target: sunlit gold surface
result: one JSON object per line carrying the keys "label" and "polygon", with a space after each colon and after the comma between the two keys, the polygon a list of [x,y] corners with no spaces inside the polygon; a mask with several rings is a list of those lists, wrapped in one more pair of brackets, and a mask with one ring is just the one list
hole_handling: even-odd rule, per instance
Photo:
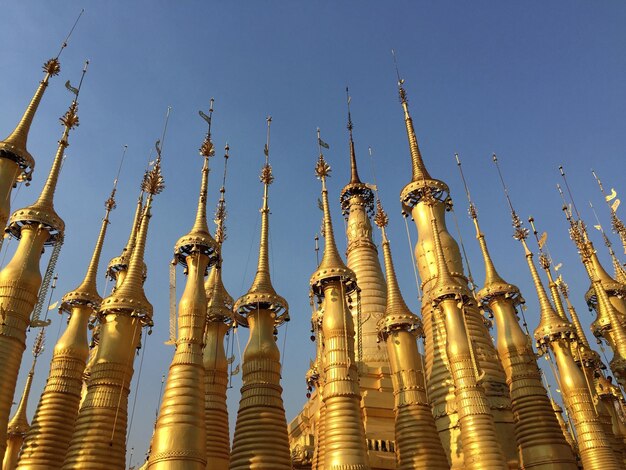
{"label": "sunlit gold surface", "polygon": [[24,441],[24,437],[30,428],[26,414],[28,401],[34,374],[35,361],[28,374],[22,395],[14,416],[9,422],[7,435],[8,439],[6,451],[4,455],[2,470],[13,470],[16,468],[18,455]]}
{"label": "sunlit gold surface", "polygon": [[[230,469],[235,470],[252,469],[256,470],[291,469],[291,460],[284,407],[282,398],[280,353],[274,337],[274,331],[277,325],[288,318],[288,305],[284,299],[277,294],[271,282],[269,267],[269,220],[268,189],[273,180],[271,168],[267,160],[269,150],[266,153],[266,161],[261,174],[261,181],[264,185],[263,205],[261,211],[261,231],[257,271],[251,287],[246,294],[238,299],[234,307],[238,320],[250,328],[250,336],[242,357],[243,365],[242,386],[231,456]],[[265,149],[269,149],[269,126],[272,118],[268,118],[268,143]]]}
{"label": "sunlit gold surface", "polygon": [[58,59],[51,59],[43,65],[45,74],[19,123],[10,135],[0,142],[0,227],[5,227],[10,213],[10,200],[12,188],[19,181],[29,181],[35,165],[35,160],[27,149],[27,139],[31,125],[42,98],[47,88],[50,78],[60,73],[60,65]]}
{"label": "sunlit gold surface", "polygon": [[354,324],[347,305],[347,295],[356,289],[356,275],[344,265],[336,247],[330,213],[326,180],[330,172],[330,167],[320,153],[315,172],[322,183],[322,205],[324,213],[323,221],[325,245],[322,261],[310,281],[312,292],[321,303],[322,317],[321,327],[324,340],[323,361],[323,372],[324,440],[324,470],[358,470],[370,468],[361,413],[357,366],[355,359],[354,342]]}
{"label": "sunlit gold surface", "polygon": [[518,320],[516,309],[523,301],[518,288],[504,281],[498,273],[489,253],[484,234],[481,232],[475,208],[470,201],[470,214],[473,219],[485,266],[486,273],[484,287],[478,292],[477,297],[485,309],[491,312],[495,318],[498,334],[497,349],[507,377],[512,403],[512,407],[516,420],[516,433],[521,465],[526,469],[577,469],[576,460],[570,445],[566,442],[556,417],[552,412],[552,406],[542,382],[541,375],[529,337],[523,331]]}
{"label": "sunlit gold surface", "polygon": [[390,244],[385,231],[387,217],[378,201],[375,223],[381,227],[383,251],[387,278],[387,299],[385,316],[378,321],[379,333],[387,347],[392,375],[395,400],[395,435],[397,466],[398,470],[423,469],[448,469],[449,467],[427,398],[423,365],[423,359],[417,348],[416,338],[422,334],[421,322],[417,316],[410,312],[402,296],[398,285],[391,255]]}
{"label": "sunlit gold surface", "polygon": [[127,411],[129,388],[133,373],[133,359],[139,343],[142,326],[152,325],[152,306],[145,296],[143,288],[143,262],[153,195],[161,192],[163,187],[159,156],[155,166],[145,178],[142,184],[145,190],[149,193],[124,281],[113,293],[103,300],[98,315],[100,320],[99,345],[90,372],[86,395],[75,423],[75,428],[62,469],[98,469],[123,468],[125,463]]}
{"label": "sunlit gold surface", "polygon": [[207,466],[205,423],[205,411],[198,404],[203,402],[205,397],[205,371],[202,352],[207,314],[207,299],[204,287],[204,277],[209,263],[213,264],[216,259],[216,244],[209,232],[206,219],[206,206],[209,168],[207,154],[202,170],[201,186],[195,222],[190,232],[177,241],[174,251],[176,259],[186,266],[188,275],[186,285],[178,307],[178,334],[174,356],[169,371],[159,414],[152,439],[151,451],[147,469],[191,469],[204,470]]}
{"label": "sunlit gold surface", "polygon": [[65,295],[62,300],[61,309],[69,313],[67,328],[55,345],[48,378],[35,413],[31,427],[25,439],[18,468],[43,469],[61,468],[72,435],[80,401],[84,370],[88,355],[87,324],[101,302],[96,283],[98,265],[109,221],[109,215],[115,204],[115,189],[105,204],[106,210],[94,250],[84,278],[79,286]]}
{"label": "sunlit gold surface", "polygon": [[573,422],[577,437],[578,450],[585,470],[598,469],[616,469],[620,467],[612,449],[610,437],[606,435],[603,425],[596,413],[591,395],[582,372],[576,364],[571,354],[570,341],[576,338],[572,325],[557,314],[551,305],[533,261],[533,256],[526,245],[524,233],[517,237],[524,247],[525,255],[539,299],[541,316],[539,324],[534,333],[538,346],[545,351],[552,350],[558,370],[560,387],[565,405]]}
{"label": "sunlit gold surface", "polygon": [[[401,81],[399,87],[411,157],[413,179],[401,191],[401,200],[405,213],[410,213],[417,227],[418,239],[415,249],[416,261],[423,288],[422,316],[424,325],[426,370],[428,394],[442,442],[452,468],[464,468],[468,463],[464,455],[463,442],[465,438],[459,424],[459,417],[465,404],[455,399],[455,384],[453,378],[454,361],[448,357],[446,343],[450,344],[451,325],[446,325],[446,319],[451,320],[454,316],[451,311],[451,302],[445,315],[435,315],[431,302],[434,298],[434,281],[438,272],[436,267],[435,240],[431,222],[434,216],[439,231],[438,236],[445,262],[455,285],[460,288],[459,293],[468,296],[461,315],[466,341],[471,338],[470,349],[465,352],[474,356],[471,363],[476,365],[483,376],[478,394],[483,390],[496,428],[495,438],[498,446],[502,449],[510,469],[518,468],[518,454],[514,439],[515,433],[514,421],[505,374],[490,337],[489,332],[474,300],[470,297],[459,248],[447,229],[444,214],[448,201],[448,188],[445,183],[430,176],[424,165],[408,108],[406,94]],[[436,199],[430,208],[422,199],[430,194]],[[463,376],[463,371],[457,368],[457,372]],[[469,451],[474,454],[476,448]]]}
{"label": "sunlit gold surface", "polygon": [[64,229],[64,223],[56,213],[53,204],[53,198],[61,168],[64,151],[69,144],[68,137],[71,129],[78,124],[77,105],[75,100],[61,120],[64,128],[50,172],[39,197],[33,205],[17,210],[12,216],[7,230],[15,237],[19,239],[19,245],[12,259],[0,272],[0,305],[5,312],[0,328],[0,361],[5,369],[0,377],[0,455],[3,454],[6,443],[6,426],[23,351],[25,347],[26,330],[30,323],[30,315],[36,302],[42,279],[39,264],[44,244],[51,243],[61,235]]}

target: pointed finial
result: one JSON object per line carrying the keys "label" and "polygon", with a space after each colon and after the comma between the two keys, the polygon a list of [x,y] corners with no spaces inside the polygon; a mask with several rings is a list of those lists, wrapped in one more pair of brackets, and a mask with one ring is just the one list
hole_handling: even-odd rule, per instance
{"label": "pointed finial", "polygon": [[116,208],[115,196],[118,182],[128,145],[124,145],[123,152],[118,170],[110,196],[105,202],[105,215],[102,221],[99,233],[85,277],[78,287],[63,296],[60,309],[65,311],[70,312],[74,305],[90,305],[96,310],[100,304],[102,299],[98,292],[97,285],[97,272],[104,241],[109,223],[109,216],[111,211]]}
{"label": "pointed finial", "polygon": [[447,298],[454,297],[460,298],[463,293],[461,286],[453,279],[447,264],[444,253],[439,230],[437,218],[434,211],[434,206],[437,200],[430,192],[423,195],[423,202],[429,207],[431,227],[433,238],[437,272],[436,277],[436,282],[432,292],[433,302],[439,302]]}
{"label": "pointed finial", "polygon": [[484,308],[488,307],[489,302],[493,297],[503,295],[511,299],[516,303],[522,303],[523,299],[521,297],[519,289],[515,286],[506,282],[498,273],[489,252],[484,234],[480,228],[476,207],[471,197],[469,188],[463,172],[461,161],[458,153],[455,153],[455,157],[465,191],[469,206],[468,213],[474,224],[476,232],[476,238],[479,243],[485,266],[485,279],[484,286],[477,294],[477,298]]}
{"label": "pointed finial", "polygon": [[47,61],[43,66],[45,74],[19,123],[10,135],[2,141],[0,141],[0,157],[6,157],[16,162],[20,168],[20,173],[16,181],[25,181],[28,183],[32,178],[32,173],[36,162],[27,149],[27,141],[30,128],[36,112],[47,87],[50,77],[58,75],[60,71],[60,64],[58,60],[77,24],[84,11],[82,9],[70,31],[63,42],[59,51],[56,57]]}
{"label": "pointed finial", "polygon": [[526,240],[529,234],[529,230],[523,226],[522,222],[514,208],[510,198],[508,189],[505,183],[498,163],[498,159],[495,152],[492,157],[497,169],[503,189],[506,198],[510,208],[514,233],[513,238],[517,240],[522,244],[525,254],[526,259],[540,303],[540,322],[534,332],[534,336],[539,348],[546,348],[550,341],[561,338],[564,339],[576,336],[572,329],[572,325],[558,315],[551,304],[536,267],[533,260],[533,254],[529,249]]}
{"label": "pointed finial", "polygon": [[203,157],[203,164],[200,191],[194,224],[190,232],[179,239],[175,245],[174,250],[175,261],[187,267],[187,257],[195,252],[199,252],[209,257],[209,266],[212,266],[217,261],[217,244],[211,235],[208,228],[206,211],[208,190],[209,158],[213,156],[215,152],[211,138],[211,127],[214,99],[211,97],[209,112],[208,116],[201,111],[199,111],[200,116],[208,123],[208,130],[203,143],[200,149],[200,153]]}
{"label": "pointed finial", "polygon": [[322,187],[323,232],[325,243],[322,260],[317,270],[311,278],[310,283],[315,295],[319,297],[323,297],[323,285],[326,280],[340,278],[345,284],[347,293],[357,288],[355,274],[344,263],[339,253],[335,242],[326,184],[326,178],[330,176],[331,168],[325,159],[321,149],[323,141],[320,136],[320,130],[318,127],[317,132],[319,151],[319,156],[315,168],[316,177],[321,181]]}
{"label": "pointed finial", "polygon": [[360,179],[358,174],[353,135],[353,126],[350,108],[351,98],[348,87],[346,87],[347,104],[348,112],[348,121],[347,128],[349,131],[349,150],[351,174],[350,182],[342,189],[340,196],[340,200],[343,216],[348,217],[350,210],[350,204],[353,197],[358,197],[356,203],[365,207],[368,215],[373,216],[374,212],[374,198],[372,190],[370,186],[363,183]]}
{"label": "pointed finial", "polygon": [[397,279],[391,253],[390,244],[386,234],[386,227],[390,219],[383,208],[379,197],[377,197],[376,204],[376,212],[374,219],[375,224],[380,228],[382,236],[382,244],[386,275],[387,297],[385,315],[378,321],[377,326],[380,338],[383,340],[393,331],[404,330],[411,332],[417,335],[421,335],[422,331],[422,326],[419,317],[412,313],[406,304],[401,293]]}
{"label": "pointed finial", "polygon": [[227,217],[227,214],[225,196],[226,188],[225,188],[227,172],[227,167],[229,156],[229,152],[230,148],[227,142],[224,149],[225,150],[224,157],[224,168],[222,182],[220,189],[220,196],[215,213],[214,223],[216,224],[215,239],[220,247],[226,239],[227,235],[225,222]]}
{"label": "pointed finial", "polygon": [[351,177],[350,184],[357,184],[361,183],[358,173],[357,168],[355,152],[353,137],[353,123],[351,117],[350,105],[351,101],[351,97],[349,93],[349,89],[350,88],[346,87],[347,104],[348,112],[348,119],[347,128],[349,131],[350,162],[351,172]]}
{"label": "pointed finial", "polygon": [[276,325],[289,320],[288,311],[288,305],[285,299],[277,294],[271,282],[269,266],[269,217],[268,194],[269,186],[274,180],[272,169],[269,163],[270,143],[270,128],[272,119],[270,115],[266,118],[267,128],[267,135],[264,149],[265,163],[261,171],[260,180],[264,184],[263,201],[261,212],[261,231],[257,269],[256,275],[250,288],[246,294],[238,299],[234,307],[237,317],[237,323],[247,325],[247,314],[260,308],[265,308],[277,313],[274,320]]}
{"label": "pointed finial", "polygon": [[64,151],[69,145],[68,139],[70,131],[79,125],[79,121],[77,113],[79,92],[90,61],[85,62],[78,88],[73,88],[67,81],[66,86],[74,96],[73,100],[68,110],[60,119],[65,129],[59,141],[53,164],[43,188],[37,200],[33,205],[15,212],[11,217],[7,231],[14,237],[19,239],[21,235],[21,227],[25,224],[38,223],[50,233],[45,245],[54,245],[66,226],[54,209],[53,199],[65,155]]}
{"label": "pointed finial", "polygon": [[154,196],[162,192],[165,187],[161,170],[162,150],[162,143],[165,138],[171,107],[168,107],[162,138],[156,142],[157,157],[152,167],[144,176],[142,183],[142,190],[147,196],[141,219],[124,279],[116,289],[114,293],[102,301],[99,313],[102,316],[112,312],[123,312],[138,318],[143,324],[152,326],[153,307],[146,297],[143,285],[145,270],[144,256],[149,224],[151,216],[151,205]]}
{"label": "pointed finial", "polygon": [[392,53],[397,76],[397,82],[400,100],[404,113],[405,125],[409,142],[412,165],[412,182],[431,179],[431,177],[426,168],[423,161],[416,136],[411,116],[409,112],[407,95],[403,85],[404,85],[404,80],[400,78],[395,52],[392,48]]}
{"label": "pointed finial", "polygon": [[596,225],[594,227],[600,231],[603,238],[604,243],[607,248],[609,252],[614,269],[615,279],[622,284],[626,284],[626,270],[619,260],[618,260],[610,240],[603,229],[598,216],[592,203],[589,201],[590,207],[594,215],[596,221]]}

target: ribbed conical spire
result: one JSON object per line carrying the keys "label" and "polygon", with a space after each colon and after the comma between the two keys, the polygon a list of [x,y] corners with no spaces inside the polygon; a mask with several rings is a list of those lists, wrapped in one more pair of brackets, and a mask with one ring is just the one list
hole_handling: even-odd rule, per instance
{"label": "ribbed conical spire", "polygon": [[105,202],[105,215],[102,221],[99,233],[85,277],[79,286],[72,291],[68,292],[63,298],[61,307],[70,312],[71,306],[80,303],[87,303],[91,304],[97,309],[102,299],[98,292],[97,285],[97,272],[104,241],[109,221],[110,212],[116,207],[115,197],[116,189],[116,184],[114,187],[109,198]]}
{"label": "ribbed conical spire", "polygon": [[[321,263],[319,265],[317,270],[311,278],[310,283],[316,294],[324,295],[321,289],[317,290],[321,285],[324,280],[332,278],[344,278],[348,283],[348,289],[351,290],[356,287],[356,275],[345,264],[342,259],[337,248],[335,240],[328,198],[328,191],[326,185],[326,178],[330,176],[331,169],[330,165],[326,162],[320,148],[318,160],[315,169],[317,178],[320,179],[322,186],[322,199],[324,242],[324,251]],[[318,131],[318,141],[320,141],[319,130]]]}
{"label": "ribbed conical spire", "polygon": [[11,216],[8,230],[15,238],[20,238],[21,226],[25,223],[39,223],[48,229],[50,235],[46,243],[51,245],[56,241],[58,234],[64,231],[65,225],[54,209],[53,200],[63,162],[65,149],[69,146],[68,138],[70,131],[79,125],[79,119],[77,114],[78,106],[78,97],[87,68],[89,62],[86,60],[79,85],[76,89],[67,84],[69,90],[74,94],[74,98],[67,112],[59,119],[65,128],[58,145],[51,169],[41,192],[37,200],[34,204],[23,209],[18,210]]}
{"label": "ribbed conical spire", "polygon": [[[404,80],[400,78],[399,73],[398,74],[398,87],[400,100],[404,113],[404,117],[407,135],[409,143],[412,165],[412,180],[413,182],[421,180],[432,179],[426,168],[422,158],[417,139],[412,120],[409,111],[407,94],[403,86]],[[395,60],[395,53],[394,55],[394,62]]]}
{"label": "ribbed conical spire", "polygon": [[146,297],[143,287],[144,261],[144,255],[149,223],[151,206],[154,195],[159,194],[164,188],[164,183],[161,171],[161,159],[159,154],[153,168],[146,174],[142,183],[142,190],[148,194],[136,239],[130,258],[126,275],[121,285],[117,287],[114,295],[107,298],[103,301],[101,310],[104,312],[117,309],[133,311],[135,316],[146,317],[150,324],[153,309]]}
{"label": "ribbed conical spire", "polygon": [[387,237],[386,230],[388,223],[388,216],[382,207],[380,200],[376,201],[376,214],[374,220],[376,224],[381,230],[383,251],[385,267],[387,290],[387,295],[386,316],[411,316],[417,318],[409,309],[404,300],[400,290],[395,271],[391,254],[390,243]]}
{"label": "ribbed conical spire", "polygon": [[215,240],[217,244],[217,256],[218,258],[205,283],[205,288],[208,304],[207,308],[208,320],[223,321],[228,319],[232,319],[233,298],[227,291],[223,283],[222,276],[222,245],[226,237],[226,229],[225,224],[226,216],[225,185],[228,157],[229,159],[229,147],[226,143],[224,157],[225,161],[222,185],[220,189],[220,198],[218,202],[214,221],[216,225],[215,234]]}
{"label": "ribbed conical spire", "polygon": [[217,259],[216,250],[216,243],[209,231],[207,223],[206,210],[208,186],[209,164],[209,158],[214,155],[214,147],[212,142],[211,129],[213,106],[214,101],[212,98],[208,116],[200,111],[200,115],[208,122],[208,130],[202,146],[199,150],[203,158],[203,165],[200,191],[194,224],[190,232],[179,239],[176,244],[174,249],[176,260],[185,266],[187,257],[191,252],[191,250],[199,249],[209,257],[209,266],[213,265]]}
{"label": "ribbed conical spire", "polygon": [[617,194],[613,188],[611,188],[611,194],[607,195],[601,181],[593,169],[592,173],[608,206],[611,214],[611,223],[613,231],[618,234],[626,254],[626,226],[622,220],[617,215],[616,211],[618,206],[615,207]]}
{"label": "ribbed conical spire", "polygon": [[279,311],[286,311],[287,307],[287,301],[277,294],[272,284],[270,275],[269,262],[269,212],[268,197],[269,187],[274,180],[274,178],[269,160],[270,127],[272,119],[269,116],[267,119],[267,139],[264,151],[265,155],[265,163],[261,171],[260,180],[264,184],[263,201],[261,211],[261,228],[257,269],[254,279],[251,286],[246,294],[238,299],[235,306],[235,310],[240,311],[250,308],[256,309],[260,303],[268,306],[267,308]]}
{"label": "ribbed conical spire", "polygon": [[[139,228],[143,211],[144,195],[143,184],[138,199],[129,237],[127,242],[120,255],[110,260],[107,269],[106,274],[111,280],[115,280],[119,272],[127,269],[129,260],[135,243],[137,232]],[[147,175],[147,170],[144,177],[144,179]]]}
{"label": "ribbed conical spire", "polygon": [[13,132],[2,141],[0,141],[0,157],[6,157],[17,162],[24,173],[19,179],[30,179],[30,175],[36,162],[27,149],[27,140],[29,131],[36,112],[43,96],[47,88],[49,80],[52,76],[56,76],[60,71],[60,63],[56,57],[47,61],[43,66],[45,74],[21,119]]}
{"label": "ribbed conical spire", "polygon": [[577,334],[577,338],[580,344],[589,350],[591,350],[590,344],[585,333],[574,306],[571,302],[569,298],[569,288],[567,284],[559,277],[557,284],[561,293],[566,301],[572,322]]}

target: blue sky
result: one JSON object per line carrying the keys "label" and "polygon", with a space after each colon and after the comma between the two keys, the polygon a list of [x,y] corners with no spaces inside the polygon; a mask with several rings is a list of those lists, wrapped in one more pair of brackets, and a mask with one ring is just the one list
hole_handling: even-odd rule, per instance
{"label": "blue sky", "polygon": [[[55,53],[81,8],[87,9],[61,59],[62,74],[52,80],[31,131],[29,149],[38,162],[32,185],[19,191],[12,209],[32,203],[44,181],[61,131],[57,119],[69,106],[70,96],[62,85],[68,79],[77,83],[84,59],[92,61],[79,100],[81,126],[72,134],[55,204],[67,224],[66,242],[58,266],[60,277],[56,297],[75,287],[83,276],[124,143],[129,146],[102,262],[118,254],[127,238],[141,173],[162,130],[166,106],[173,106],[163,154],[166,190],[156,198],[146,254],[149,273],[145,291],[155,307],[155,331],[148,342],[129,448],[134,447],[135,461],[143,456],[151,433],[161,376],[168,368],[173,350],[166,346],[168,265],[174,242],[192,226],[202,164],[197,152],[206,128],[196,113],[215,97],[214,138],[218,150],[228,141],[231,148],[227,193],[229,237],[225,244],[224,283],[235,298],[247,290],[255,271],[262,187],[257,177],[263,162],[266,115],[273,116],[271,158],[276,180],[270,189],[272,274],[275,287],[290,303],[292,320],[287,334],[283,381],[288,420],[292,419],[306,400],[303,377],[314,351],[309,336],[308,278],[315,268],[313,237],[320,227],[317,203],[320,187],[312,172],[317,154],[315,130],[318,125],[330,147],[326,157],[333,169],[329,187],[339,246],[346,247],[337,196],[348,178],[345,86],[350,85],[357,154],[362,179],[377,180],[383,202],[391,217],[389,230],[401,287],[410,306],[419,309],[404,224],[400,215],[399,192],[409,180],[410,163],[390,49],[395,48],[424,158],[432,175],[449,183],[474,276],[480,285],[484,274],[453,155],[459,152],[494,260],[503,277],[521,287],[528,302],[527,316],[532,329],[537,323],[537,304],[520,246],[511,237],[510,219],[490,156],[497,152],[516,208],[524,219],[532,213],[540,231],[548,230],[550,251],[563,268],[584,324],[591,322],[582,297],[589,284],[567,231],[555,185],[559,181],[558,166],[564,164],[580,210],[590,225],[594,221],[587,202],[591,200],[608,230],[608,213],[589,170],[595,168],[607,187],[623,188],[626,108],[625,4],[616,1],[492,2],[240,2],[103,2],[0,2],[4,39],[0,48],[0,104],[0,133],[9,134],[41,78],[40,65]],[[48,350],[39,363],[29,413],[33,412],[45,377],[58,326],[57,318],[48,334]],[[209,207],[217,202],[223,162],[220,150],[211,162]],[[236,415],[240,384],[237,376],[228,395],[231,417]],[[602,260],[609,261],[597,233],[592,233]],[[373,164],[367,155],[368,145],[374,150]],[[282,326],[279,340],[282,348],[286,328]],[[242,350],[247,332],[239,332]],[[449,228],[458,240],[451,217]],[[410,223],[412,242],[417,237]],[[185,281],[179,272],[179,289]]]}

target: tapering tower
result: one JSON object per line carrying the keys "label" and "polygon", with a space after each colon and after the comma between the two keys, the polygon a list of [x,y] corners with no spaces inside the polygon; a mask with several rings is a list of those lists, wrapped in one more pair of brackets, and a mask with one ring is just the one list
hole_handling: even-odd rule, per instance
{"label": "tapering tower", "polygon": [[204,288],[204,280],[207,268],[215,263],[218,256],[216,242],[210,234],[207,223],[206,212],[209,166],[209,158],[215,154],[211,137],[211,117],[213,109],[212,99],[208,117],[205,114],[209,127],[207,134],[200,150],[203,160],[200,194],[197,207],[195,222],[190,232],[179,239],[174,248],[174,262],[184,266],[188,277],[178,310],[178,333],[174,355],[170,367],[152,442],[150,456],[147,469],[191,469],[204,470],[207,466],[205,424],[205,412],[198,404],[204,401],[205,372],[202,353],[206,323],[207,301]]}
{"label": "tapering tower", "polygon": [[471,303],[471,297],[467,291],[453,279],[446,263],[437,220],[434,209],[438,199],[431,193],[424,193],[421,198],[431,211],[431,223],[437,272],[435,283],[430,292],[430,301],[433,308],[433,316],[441,318],[446,341],[446,355],[449,363],[457,406],[458,422],[460,429],[460,443],[463,449],[464,469],[507,469],[507,461],[497,438],[495,420],[490,408],[485,389],[480,382],[485,374],[479,372],[469,335],[466,308]]}
{"label": "tapering tower", "polygon": [[517,308],[525,302],[517,286],[507,283],[498,273],[489,252],[484,234],[479,225],[477,209],[471,198],[458,155],[456,159],[469,203],[469,214],[474,224],[485,267],[485,279],[483,287],[476,296],[481,307],[495,317],[498,335],[496,346],[506,374],[512,402],[521,467],[525,469],[577,469],[576,460],[570,445],[566,442],[546,390],[543,385],[540,371],[530,339],[521,328],[517,314]]}
{"label": "tapering tower", "polygon": [[102,300],[97,288],[97,272],[103,245],[109,223],[110,212],[115,208],[116,178],[112,192],[105,202],[105,213],[91,258],[84,278],[78,287],[64,295],[60,310],[68,313],[69,319],[65,331],[55,345],[51,362],[49,375],[21,453],[18,468],[29,469],[58,469],[62,465],[71,439],[80,402],[84,371],[89,352],[87,333],[89,320],[92,320]]}
{"label": "tapering tower", "polygon": [[449,469],[448,461],[437,431],[426,393],[425,376],[423,368],[423,358],[418,350],[416,338],[424,335],[420,319],[408,309],[400,291],[393,264],[389,240],[386,233],[388,217],[377,199],[377,211],[374,221],[381,228],[383,252],[386,270],[387,296],[385,316],[378,320],[378,328],[380,337],[387,347],[395,397],[395,442],[398,470],[430,469]]}
{"label": "tapering tower", "polygon": [[[54,209],[53,200],[65,151],[69,144],[69,132],[79,124],[78,113],[78,101],[79,89],[71,88],[74,98],[68,110],[60,120],[63,126],[63,133],[59,142],[50,172],[37,201],[32,205],[14,212],[6,231],[20,241],[12,259],[0,272],[0,309],[2,316],[0,323],[0,362],[3,366],[3,372],[0,378],[0,455],[3,455],[6,442],[7,421],[23,352],[25,348],[26,332],[29,325],[39,325],[35,314],[31,317],[42,283],[42,278],[39,265],[44,246],[54,246],[44,283],[51,278],[63,239],[64,223]],[[81,80],[81,85],[86,69],[86,65]]]}
{"label": "tapering tower", "polygon": [[10,135],[0,142],[0,227],[5,228],[10,214],[10,202],[12,189],[17,182],[30,181],[35,164],[34,157],[27,151],[27,140],[29,131],[39,105],[48,86],[50,78],[59,74],[60,70],[59,53],[57,57],[50,59],[44,63],[43,68],[45,74],[21,119]]}
{"label": "tapering tower", "polygon": [[[626,326],[616,306],[614,299],[620,303],[623,299],[617,298],[617,290],[626,287],[612,280],[600,264],[593,244],[588,237],[586,226],[580,217],[576,218],[568,205],[564,203],[563,210],[570,227],[569,229],[570,237],[577,248],[581,259],[592,285],[585,297],[589,305],[593,306],[598,315],[592,324],[592,330],[595,336],[604,338],[613,351],[614,356],[609,365],[618,381],[622,385],[626,384]],[[610,290],[616,295],[612,298],[606,288],[611,285],[615,286]],[[564,196],[559,185],[563,199]],[[611,279],[612,283],[605,279]]]}
{"label": "tapering tower", "polygon": [[[595,410],[604,427],[605,432],[611,443],[614,451],[619,461],[623,460],[624,448],[622,443],[613,432],[612,417],[606,405],[608,400],[601,401],[596,390],[596,384],[604,378],[603,371],[606,367],[602,362],[598,353],[591,349],[576,312],[568,297],[566,296],[569,311],[572,321],[572,325],[576,333],[578,341],[570,343],[571,353],[576,363],[582,371],[585,377],[588,390],[595,405]],[[547,239],[547,232],[540,238],[536,229],[534,218],[529,216],[529,221],[539,249],[539,263],[546,274],[549,290],[558,316],[565,321],[569,321],[561,296],[565,291],[567,295],[567,287],[561,279],[555,279],[551,271],[552,260],[543,249]],[[557,282],[561,283],[560,287]]]}
{"label": "tapering tower", "polygon": [[[386,285],[378,255],[377,247],[373,241],[372,226],[370,219],[374,214],[374,197],[371,185],[362,182],[358,173],[350,106],[351,98],[346,87],[348,107],[348,118],[347,127],[349,135],[350,181],[342,190],[340,196],[342,212],[346,221],[346,232],[347,242],[346,261],[347,267],[355,273],[359,289],[350,298],[349,302],[356,330],[355,341],[355,356],[357,364],[366,437],[370,443],[390,441],[394,439],[392,383],[390,379],[387,349],[378,343],[378,335],[377,322],[385,315],[386,301]],[[372,468],[394,468],[394,456],[391,449],[382,450],[379,446],[368,446]]]}
{"label": "tapering tower", "polygon": [[241,397],[237,417],[230,464],[231,470],[270,470],[291,469],[291,463],[286,420],[282,397],[280,352],[274,336],[275,329],[289,319],[287,301],[276,293],[271,281],[269,267],[269,213],[268,196],[269,186],[274,179],[269,161],[269,136],[271,117],[267,117],[267,142],[265,146],[265,161],[260,178],[264,186],[263,203],[261,210],[261,231],[258,263],[256,275],[248,292],[236,301],[234,307],[237,323],[250,329],[249,340],[244,351]]}
{"label": "tapering tower", "polygon": [[467,299],[464,309],[467,335],[474,364],[478,371],[496,427],[496,437],[511,469],[518,469],[518,454],[515,440],[510,437],[515,435],[514,420],[506,377],[492,341],[487,325],[470,291],[463,267],[461,254],[458,245],[446,227],[445,212],[451,208],[448,186],[442,181],[431,177],[424,164],[409,111],[408,102],[403,80],[398,77],[399,92],[409,144],[412,167],[412,180],[402,189],[401,198],[404,215],[411,215],[417,228],[418,238],[415,249],[417,267],[422,281],[422,315],[425,337],[425,352],[428,395],[441,439],[453,469],[464,467],[464,449],[459,445],[462,441],[458,424],[460,409],[463,405],[456,400],[450,361],[447,357],[444,319],[443,315],[434,315],[433,298],[432,292],[437,282],[437,267],[434,246],[435,235],[432,231],[431,207],[422,200],[424,196],[432,195],[435,199],[432,208],[438,227],[444,258],[453,280],[461,289],[460,294]]}
{"label": "tapering tower", "polygon": [[[356,275],[359,288],[358,294],[351,299],[353,310],[353,318],[357,333],[355,349],[359,366],[382,367],[388,363],[387,350],[379,345],[377,341],[378,334],[376,323],[385,314],[386,294],[386,286],[378,256],[378,251],[373,241],[370,217],[374,215],[374,196],[371,187],[362,182],[358,173],[353,136],[353,125],[349,106],[347,128],[349,132],[350,181],[342,190],[340,197],[342,212],[347,221],[346,237],[348,241],[347,254],[347,265]],[[348,95],[348,106],[352,99]]]}
{"label": "tapering tower", "polygon": [[[322,261],[312,276],[310,282],[311,290],[322,310],[322,332],[324,340],[323,362],[324,372],[323,394],[324,420],[324,458],[323,469],[328,470],[362,470],[370,468],[361,413],[357,366],[355,358],[354,343],[355,329],[347,302],[348,296],[357,290],[356,276],[343,262],[338,252],[335,242],[325,179],[330,175],[330,167],[325,160],[320,146],[319,158],[316,167],[316,174],[322,184],[322,203],[324,214],[323,222],[325,245]],[[318,143],[322,144],[318,129]]]}
{"label": "tapering tower", "polygon": [[[510,207],[514,230],[514,238],[520,242],[524,250],[526,259],[538,296],[540,307],[540,321],[534,333],[538,348],[546,355],[553,352],[560,378],[559,383],[564,402],[576,432],[580,457],[585,470],[621,468],[612,450],[611,441],[605,432],[601,421],[597,415],[584,375],[577,365],[571,353],[571,341],[577,341],[577,335],[571,323],[557,314],[551,304],[533,260],[533,254],[529,249],[526,242],[529,232],[522,224],[510,201],[505,186],[505,191]],[[497,165],[497,159],[494,154],[494,161]]]}
{"label": "tapering tower", "polygon": [[[18,124],[8,137],[0,141],[0,229],[4,229],[10,214],[10,203],[12,188],[19,182],[24,182],[28,185],[31,180],[35,165],[35,161],[32,155],[27,151],[27,141],[30,128],[38,108],[49,83],[50,78],[59,74],[60,70],[60,64],[59,59],[84,11],[82,9],[55,57],[45,62],[43,68],[45,74]],[[0,247],[2,242],[0,237]]]}
{"label": "tapering tower", "polygon": [[215,237],[217,244],[218,258],[205,283],[205,291],[207,299],[207,321],[204,344],[203,361],[205,372],[205,396],[204,401],[206,438],[207,470],[228,470],[230,461],[230,439],[228,413],[226,399],[226,394],[228,386],[228,368],[229,360],[226,356],[224,344],[225,337],[233,325],[233,299],[226,290],[222,280],[222,245],[226,238],[226,230],[225,221],[226,217],[225,184],[227,164],[229,156],[229,145],[225,146],[224,171],[219,200],[214,220],[216,224]]}
{"label": "tapering tower", "polygon": [[45,326],[40,328],[33,346],[33,354],[34,358],[26,379],[24,390],[14,416],[9,422],[7,433],[7,446],[3,461],[2,470],[15,470],[18,460],[18,456],[24,442],[24,438],[30,427],[27,417],[27,406],[35,370],[37,360],[43,351],[45,338]]}
{"label": "tapering tower", "polygon": [[86,395],[79,412],[63,469],[98,469],[123,468],[125,464],[127,409],[129,389],[133,373],[133,360],[139,344],[142,326],[152,326],[153,309],[143,290],[143,262],[153,197],[164,189],[164,184],[161,172],[161,148],[157,144],[158,156],[153,168],[147,173],[142,183],[144,191],[148,194],[132,254],[128,263],[128,269],[123,282],[116,286],[116,290],[102,301],[98,314],[100,324],[99,345],[91,370]]}

